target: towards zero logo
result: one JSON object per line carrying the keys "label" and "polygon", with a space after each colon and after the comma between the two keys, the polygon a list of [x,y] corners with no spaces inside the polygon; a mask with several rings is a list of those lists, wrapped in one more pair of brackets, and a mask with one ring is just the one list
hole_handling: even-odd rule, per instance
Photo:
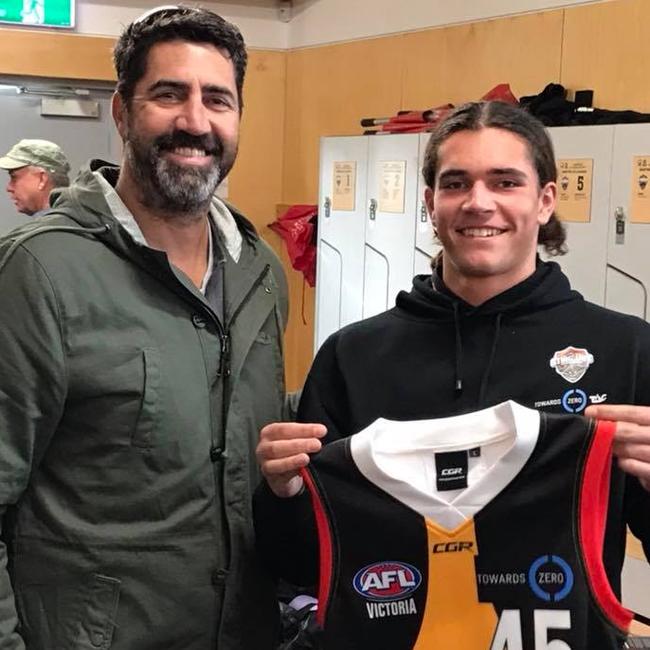
{"label": "towards zero logo", "polygon": [[536,559],[529,568],[528,575],[528,582],[535,595],[546,602],[558,602],[565,598],[572,591],[574,583],[574,577],[572,569],[566,561],[557,555],[544,555]]}

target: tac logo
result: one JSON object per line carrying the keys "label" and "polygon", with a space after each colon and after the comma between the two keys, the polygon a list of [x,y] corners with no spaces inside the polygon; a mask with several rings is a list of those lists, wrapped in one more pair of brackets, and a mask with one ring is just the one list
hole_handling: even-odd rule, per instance
{"label": "tac logo", "polygon": [[570,346],[555,352],[550,361],[550,367],[555,369],[555,371],[567,381],[571,383],[577,383],[585,374],[590,365],[594,363],[594,359],[593,355],[589,353],[587,349]]}
{"label": "tac logo", "polygon": [[388,561],[371,564],[358,571],[354,577],[353,582],[354,589],[362,596],[369,600],[382,601],[402,599],[415,591],[420,585],[422,580],[420,572],[410,564],[397,561]]}
{"label": "tac logo", "polygon": [[562,401],[562,405],[565,411],[572,413],[579,413],[585,409],[588,403],[587,395],[583,390],[577,389],[570,389],[563,394]]}
{"label": "tac logo", "polygon": [[574,582],[573,572],[567,562],[557,555],[544,555],[536,559],[532,564],[528,573],[528,582],[535,595],[546,602],[557,602],[562,600],[571,592]]}

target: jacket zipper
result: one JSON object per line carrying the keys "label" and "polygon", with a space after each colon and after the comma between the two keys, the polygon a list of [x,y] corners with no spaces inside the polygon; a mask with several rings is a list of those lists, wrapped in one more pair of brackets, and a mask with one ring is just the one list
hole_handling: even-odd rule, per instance
{"label": "jacket zipper", "polygon": [[[222,381],[222,427],[221,438],[223,446],[222,453],[225,458],[227,446],[227,420],[228,406],[230,397],[229,392],[230,360],[231,347],[230,342],[230,330],[237,317],[252,295],[262,282],[270,269],[270,264],[266,264],[264,268],[249,289],[229,320],[226,327],[219,326],[221,338],[221,357],[218,371]],[[222,502],[222,520],[225,526],[223,538],[227,546],[226,555],[229,564],[231,555],[230,542],[230,528],[225,503]],[[220,494],[225,495],[223,481],[226,473],[222,471],[221,478],[222,482]]]}
{"label": "jacket zipper", "polygon": [[253,283],[248,291],[232,315],[228,322],[228,326],[222,330],[221,345],[221,355],[219,371],[219,376],[226,378],[230,375],[230,330],[232,325],[241,311],[248,301],[251,296],[261,283],[270,270],[270,266],[268,263]]}

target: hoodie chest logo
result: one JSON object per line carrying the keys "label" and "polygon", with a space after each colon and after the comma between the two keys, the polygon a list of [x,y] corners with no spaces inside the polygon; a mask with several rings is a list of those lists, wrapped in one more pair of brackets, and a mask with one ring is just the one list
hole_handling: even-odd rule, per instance
{"label": "hoodie chest logo", "polygon": [[587,349],[570,346],[555,352],[550,361],[550,367],[555,369],[556,372],[567,381],[571,383],[576,383],[584,376],[588,368],[594,361],[593,355],[589,353]]}

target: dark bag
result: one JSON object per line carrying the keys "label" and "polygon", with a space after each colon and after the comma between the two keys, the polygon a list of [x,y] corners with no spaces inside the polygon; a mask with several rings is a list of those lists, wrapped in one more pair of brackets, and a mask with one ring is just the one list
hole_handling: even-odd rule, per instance
{"label": "dark bag", "polygon": [[299,609],[295,609],[289,605],[280,602],[281,618],[281,642],[277,650],[317,650],[321,647],[320,643],[321,631],[316,622],[316,611],[311,603]]}

